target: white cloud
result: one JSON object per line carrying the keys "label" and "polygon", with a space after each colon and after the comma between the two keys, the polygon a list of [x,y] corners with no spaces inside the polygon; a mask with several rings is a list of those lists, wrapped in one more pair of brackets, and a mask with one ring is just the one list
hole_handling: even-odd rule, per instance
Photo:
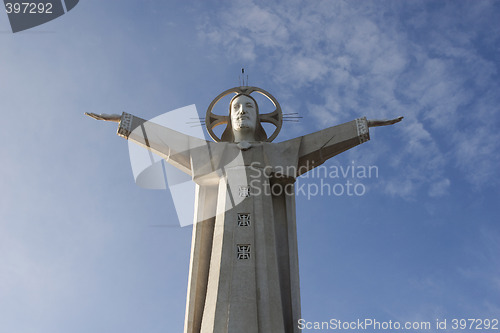
{"label": "white cloud", "polygon": [[450,180],[446,178],[443,179],[432,184],[431,184],[429,192],[429,196],[432,197],[439,197],[447,194],[450,184]]}
{"label": "white cloud", "polygon": [[385,191],[389,194],[393,196],[400,196],[404,198],[410,198],[414,197],[417,189],[413,181],[409,179],[404,180],[396,180],[398,181],[390,180],[385,183]]}
{"label": "white cloud", "polygon": [[[487,124],[470,125],[463,128],[457,128],[455,132],[451,134],[451,140],[454,146],[453,152],[456,166],[463,172],[465,176],[477,189],[488,183],[493,184],[497,184],[498,180],[496,176],[500,163],[499,150],[500,134],[498,134],[494,122]],[[493,118],[488,118],[484,122],[493,121]]]}

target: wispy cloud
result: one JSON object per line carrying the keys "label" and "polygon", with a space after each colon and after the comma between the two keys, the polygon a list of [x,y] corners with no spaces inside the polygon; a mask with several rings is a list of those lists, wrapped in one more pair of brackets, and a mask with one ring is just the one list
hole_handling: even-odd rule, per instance
{"label": "wispy cloud", "polygon": [[500,250],[500,235],[498,231],[491,227],[487,226],[483,226],[479,231],[478,239],[480,245],[471,242],[467,244],[467,256],[472,265],[464,265],[457,269],[463,278],[483,281],[485,286],[489,286],[493,292],[500,292],[500,268],[499,264],[498,253]]}

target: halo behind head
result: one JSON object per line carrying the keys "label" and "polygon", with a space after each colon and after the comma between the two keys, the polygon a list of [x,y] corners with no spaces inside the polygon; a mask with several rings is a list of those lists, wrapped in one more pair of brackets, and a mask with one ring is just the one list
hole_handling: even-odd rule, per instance
{"label": "halo behind head", "polygon": [[[214,141],[219,142],[234,142],[234,136],[231,124],[230,116],[231,114],[231,105],[235,98],[239,96],[244,95],[250,98],[255,102],[258,121],[257,120],[255,135],[256,141],[261,141],[270,142],[274,140],[281,129],[283,120],[282,115],[281,108],[277,100],[269,92],[257,87],[235,87],[227,90],[218,95],[210,104],[207,110],[205,119],[207,131]],[[266,97],[272,102],[276,109],[270,113],[260,114],[257,102],[255,100],[250,94],[254,92],[258,92]],[[236,94],[231,100],[229,107],[229,116],[215,115],[212,111],[213,107],[224,97],[232,93]],[[261,124],[263,122],[270,123],[277,127],[269,138]],[[220,138],[213,132],[213,128],[223,124],[227,125]]]}

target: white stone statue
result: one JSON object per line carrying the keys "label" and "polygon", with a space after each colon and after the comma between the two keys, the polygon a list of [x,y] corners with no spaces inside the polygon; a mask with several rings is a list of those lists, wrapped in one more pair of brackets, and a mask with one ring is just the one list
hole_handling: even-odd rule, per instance
{"label": "white stone statue", "polygon": [[[210,142],[186,135],[126,113],[120,115],[86,114],[96,119],[119,122],[118,135],[133,141],[166,159],[170,163],[190,175],[196,184],[196,201],[184,333],[204,332],[257,333],[299,332],[300,304],[297,242],[293,184],[297,177],[338,154],[369,140],[369,127],[389,125],[401,121],[402,117],[391,120],[368,120],[361,118],[317,132],[279,143],[271,143],[281,128],[283,119],[280,106],[271,94],[257,87],[236,87],[223,92],[209,106],[205,120],[208,132],[216,142]],[[257,103],[250,95],[254,92],[261,93],[273,102],[276,108],[272,113],[260,114]],[[232,93],[237,93],[230,103],[228,116],[214,115],[211,110],[221,98]],[[260,122],[275,124],[276,129],[269,139]],[[213,128],[222,124],[228,125],[220,138],[213,132]]]}

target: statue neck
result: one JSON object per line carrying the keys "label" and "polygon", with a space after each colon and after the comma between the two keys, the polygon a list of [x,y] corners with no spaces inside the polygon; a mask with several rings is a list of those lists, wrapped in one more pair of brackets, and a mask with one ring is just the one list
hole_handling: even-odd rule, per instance
{"label": "statue neck", "polygon": [[255,141],[255,135],[253,130],[246,129],[242,129],[238,131],[233,131],[234,137],[234,142],[238,143],[239,142],[248,141],[246,142],[251,142]]}

